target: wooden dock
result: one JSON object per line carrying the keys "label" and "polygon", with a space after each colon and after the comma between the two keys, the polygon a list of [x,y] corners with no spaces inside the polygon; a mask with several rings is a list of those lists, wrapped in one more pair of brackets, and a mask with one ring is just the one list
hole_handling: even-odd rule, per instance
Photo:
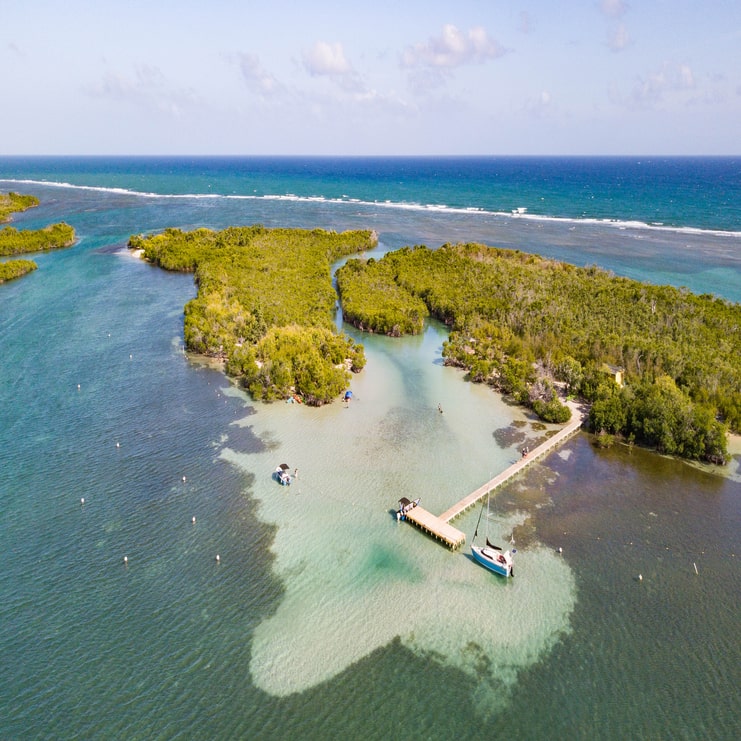
{"label": "wooden dock", "polygon": [[555,434],[536,447],[524,457],[514,463],[502,472],[445,511],[438,518],[447,524],[478,502],[490,492],[507,482],[536,460],[541,458],[563,442],[577,433],[582,426],[585,416],[584,412],[574,406],[572,406],[572,420]]}
{"label": "wooden dock", "polygon": [[575,404],[568,404],[572,410],[572,420],[560,430],[502,472],[462,499],[438,516],[433,514],[418,505],[406,513],[406,518],[428,534],[443,542],[453,550],[465,544],[465,534],[453,527],[450,522],[479,501],[489,493],[510,480],[531,464],[577,433],[581,427],[586,416],[586,411]]}
{"label": "wooden dock", "polygon": [[447,545],[450,549],[455,549],[461,546],[465,541],[465,534],[459,530],[418,505],[406,513],[405,517],[419,528]]}

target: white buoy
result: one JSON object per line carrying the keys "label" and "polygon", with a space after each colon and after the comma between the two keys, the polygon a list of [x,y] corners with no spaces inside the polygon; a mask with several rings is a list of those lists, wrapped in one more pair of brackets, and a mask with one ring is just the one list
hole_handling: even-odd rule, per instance
{"label": "white buoy", "polygon": [[558,549],[558,553],[561,554],[563,551],[562,547],[559,547]]}
{"label": "white buoy", "polygon": [[116,447],[119,448],[120,448],[120,443],[118,442],[116,442]]}
{"label": "white buoy", "polygon": [[124,556],[123,559],[124,564],[128,564],[128,557],[126,556]]}
{"label": "white buoy", "polygon": [[182,481],[185,482],[186,480],[186,476],[182,476]]}
{"label": "white buoy", "polygon": [[77,387],[78,390],[82,389],[81,388],[81,386],[78,382]]}
{"label": "white buoy", "polygon": [[196,518],[194,515],[191,520],[191,521],[194,525],[196,522]]}
{"label": "white buoy", "polygon": [[133,356],[131,353],[129,356],[130,360],[131,358],[132,360]]}
{"label": "white buoy", "polygon": [[643,580],[642,574],[639,574],[638,576],[638,580],[641,581]]}
{"label": "white buoy", "polygon": [[220,562],[220,555],[218,554],[216,554],[215,560],[218,562]]}
{"label": "white buoy", "polygon": [[80,502],[83,506],[85,502],[85,501],[84,497],[80,499]]}

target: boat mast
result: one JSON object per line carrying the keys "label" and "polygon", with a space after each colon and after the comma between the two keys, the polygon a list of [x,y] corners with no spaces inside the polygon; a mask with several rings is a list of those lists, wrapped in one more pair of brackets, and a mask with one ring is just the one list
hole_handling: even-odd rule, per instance
{"label": "boat mast", "polygon": [[[481,509],[472,541],[473,539],[474,541],[478,534],[478,529],[483,512],[484,506],[483,503]],[[489,496],[489,492],[487,492],[487,499],[486,503],[487,511],[487,540],[488,538],[488,512]]]}

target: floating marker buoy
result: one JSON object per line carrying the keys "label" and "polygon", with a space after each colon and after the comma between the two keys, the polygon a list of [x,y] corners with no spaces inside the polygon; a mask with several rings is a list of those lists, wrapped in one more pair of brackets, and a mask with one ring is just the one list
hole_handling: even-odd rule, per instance
{"label": "floating marker buoy", "polygon": [[218,562],[220,562],[220,555],[218,554],[216,554],[215,560]]}
{"label": "floating marker buoy", "polygon": [[84,505],[85,501],[84,497],[80,499],[80,503]]}
{"label": "floating marker buoy", "polygon": [[641,581],[643,580],[642,574],[639,574],[638,576],[638,580]]}
{"label": "floating marker buoy", "polygon": [[559,547],[558,549],[558,553],[561,554],[563,551],[562,547]]}
{"label": "floating marker buoy", "polygon": [[186,480],[186,476],[182,476],[182,481],[185,482]]}
{"label": "floating marker buoy", "polygon": [[131,358],[132,360],[133,356],[131,353],[129,356],[130,360]]}
{"label": "floating marker buoy", "polygon": [[80,390],[81,386],[78,382],[77,387],[77,389]]}
{"label": "floating marker buoy", "polygon": [[194,525],[196,522],[196,518],[194,515],[191,520],[191,521]]}
{"label": "floating marker buoy", "polygon": [[126,556],[124,556],[123,559],[124,564],[128,564],[128,557]]}
{"label": "floating marker buoy", "polygon": [[119,448],[120,448],[120,443],[118,442],[116,442],[116,447]]}

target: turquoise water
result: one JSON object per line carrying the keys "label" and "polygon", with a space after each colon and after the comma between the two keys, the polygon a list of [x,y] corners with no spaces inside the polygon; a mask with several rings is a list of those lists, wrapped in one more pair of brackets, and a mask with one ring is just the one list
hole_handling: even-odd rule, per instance
{"label": "turquoise water", "polygon": [[[442,510],[512,461],[521,445],[543,434],[523,414],[440,364],[444,328],[431,323],[424,336],[400,340],[354,335],[367,346],[368,366],[353,382],[355,401],[314,410],[288,404],[256,405],[236,391],[218,371],[188,359],[182,349],[182,306],[195,292],[191,276],[168,274],[133,259],[124,247],[128,234],[179,226],[255,223],[379,230],[379,252],[406,244],[475,239],[601,265],[646,280],[675,283],[741,300],[738,224],[727,217],[738,205],[737,190],[726,188],[724,206],[702,226],[688,219],[669,229],[649,228],[648,210],[578,218],[574,201],[567,219],[512,216],[504,206],[465,214],[460,207],[484,208],[462,181],[453,193],[452,160],[435,199],[435,178],[410,170],[409,202],[449,204],[447,209],[374,202],[385,188],[396,199],[399,187],[382,167],[352,174],[323,160],[300,172],[296,162],[264,163],[254,176],[184,161],[0,160],[0,188],[37,193],[43,206],[18,216],[16,227],[35,226],[63,219],[74,225],[81,242],[68,251],[37,257],[38,272],[0,287],[0,648],[0,736],[4,738],[481,738],[736,738],[741,728],[736,698],[741,678],[738,594],[741,588],[741,485],[738,473],[727,477],[636,450],[597,451],[580,435],[500,493],[492,503],[493,535],[517,542],[517,578],[508,582],[491,578],[462,552],[454,555],[390,515],[399,495],[420,496],[432,511]],[[550,165],[530,171],[520,194],[511,175],[512,207],[523,206]],[[242,194],[259,182],[276,198],[205,198],[207,185]],[[300,472],[291,489],[278,488],[269,473],[283,459]],[[661,186],[663,176],[639,186],[658,196],[683,189],[678,181]],[[471,538],[478,511],[455,522]],[[717,203],[720,195],[703,192],[696,200]],[[586,177],[581,171],[561,174],[570,183]],[[560,190],[551,176],[544,191]]]}
{"label": "turquoise water", "polygon": [[741,159],[729,157],[691,158],[609,157],[393,157],[196,157],[190,158],[112,157],[8,157],[0,159],[0,177],[118,189],[152,195],[215,197],[219,196],[243,199],[305,199],[440,210],[508,214],[517,209],[525,209],[529,215],[551,218],[626,222],[663,227],[739,232],[741,221]]}

